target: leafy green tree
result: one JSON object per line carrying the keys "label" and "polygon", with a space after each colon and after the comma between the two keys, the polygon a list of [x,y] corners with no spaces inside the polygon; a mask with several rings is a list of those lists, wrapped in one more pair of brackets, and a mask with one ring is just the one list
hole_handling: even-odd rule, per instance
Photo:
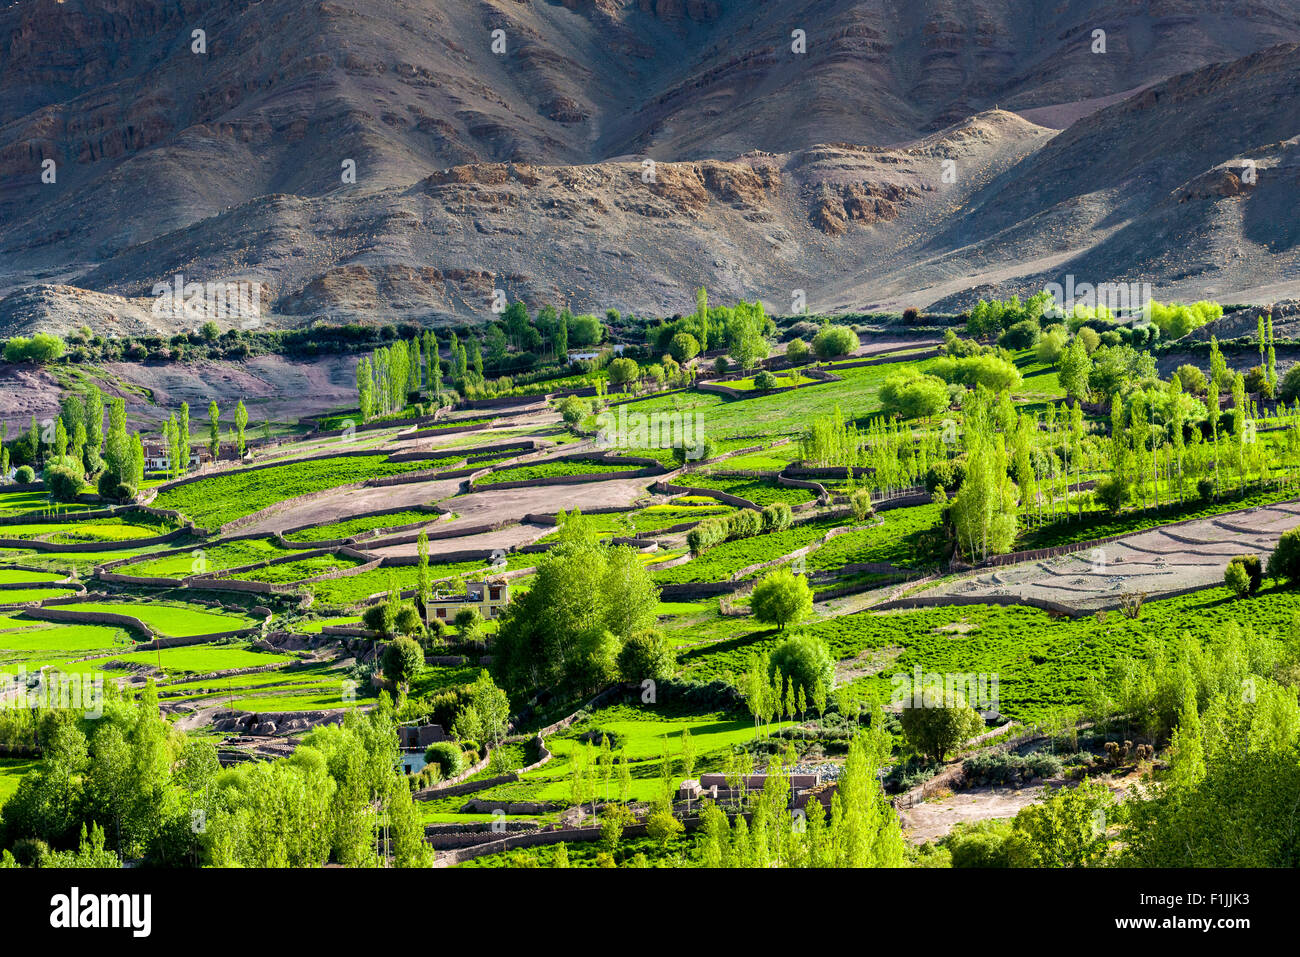
{"label": "leafy green tree", "polygon": [[608,368],[608,380],[611,387],[620,388],[633,383],[640,378],[641,371],[635,360],[628,358],[617,358],[612,361]]}
{"label": "leafy green tree", "polygon": [[1088,396],[1090,377],[1092,370],[1092,363],[1082,339],[1076,335],[1071,341],[1060,363],[1059,380],[1069,399],[1085,400]]}
{"label": "leafy green tree", "polygon": [[804,576],[798,575],[783,567],[768,574],[754,587],[751,605],[754,615],[759,621],[777,625],[781,631],[789,624],[797,622],[812,612],[812,592]]}
{"label": "leafy green tree", "polygon": [[917,418],[928,419],[940,414],[950,406],[950,399],[947,384],[939,377],[913,371],[896,374],[886,379],[880,390],[880,399],[884,413],[894,413],[906,419]]}
{"label": "leafy green tree", "polygon": [[1282,534],[1268,561],[1267,572],[1270,577],[1283,579],[1293,586],[1300,582],[1300,528],[1293,528]]}
{"label": "leafy green tree", "polygon": [[237,403],[235,414],[236,438],[236,445],[238,453],[242,458],[246,450],[245,430],[248,422],[248,412],[241,398]]}
{"label": "leafy green tree", "polygon": [[1058,327],[1044,332],[1036,345],[1036,357],[1040,362],[1054,367],[1058,365],[1065,353],[1067,345],[1066,333]]}
{"label": "leafy green tree", "polygon": [[618,656],[618,668],[623,680],[630,683],[639,683],[647,679],[658,681],[671,678],[676,669],[676,657],[672,645],[658,629],[648,629],[631,635],[623,644]]}
{"label": "leafy green tree", "polygon": [[812,343],[812,348],[819,359],[825,361],[854,353],[860,346],[860,341],[853,329],[847,326],[828,323],[822,326],[814,337]]}
{"label": "leafy green tree", "polygon": [[1224,581],[1229,588],[1239,598],[1245,598],[1250,593],[1250,578],[1244,567],[1239,563],[1230,561],[1225,570]]}
{"label": "leafy green tree", "polygon": [[700,346],[695,337],[689,333],[680,333],[673,336],[669,348],[669,354],[679,363],[687,362],[699,354]]}
{"label": "leafy green tree", "polygon": [[389,642],[384,651],[383,666],[385,675],[396,684],[403,687],[409,687],[410,681],[419,675],[424,666],[424,653],[415,641],[405,636],[400,636]]}
{"label": "leafy green tree", "polygon": [[899,719],[905,739],[915,751],[936,762],[943,762],[949,753],[984,727],[983,721],[960,692],[938,686],[927,685],[912,688],[904,701]]}
{"label": "leafy green tree", "polygon": [[810,346],[802,338],[794,338],[787,343],[785,353],[786,359],[793,365],[799,365],[807,362],[811,353]]}
{"label": "leafy green tree", "polygon": [[208,446],[210,455],[213,462],[217,460],[220,450],[220,414],[217,402],[213,399],[208,406],[209,432],[209,439]]}
{"label": "leafy green tree", "polygon": [[783,702],[788,694],[793,702],[799,691],[803,692],[806,698],[812,697],[820,691],[830,692],[835,686],[834,660],[824,641],[812,636],[787,638],[774,649],[767,663],[768,679],[778,682],[777,691]]}
{"label": "leafy green tree", "polygon": [[538,559],[534,583],[528,592],[511,602],[502,617],[493,652],[492,673],[506,690],[521,693],[530,689],[559,686],[583,691],[594,690],[611,672],[616,674],[619,642],[654,625],[659,591],[635,552],[625,546],[609,547],[591,541],[562,541]]}
{"label": "leafy green tree", "polygon": [[1085,780],[1075,787],[1056,789],[1045,787],[1043,801],[1023,808],[1014,819],[1013,830],[1026,839],[1030,867],[1096,867],[1106,858],[1109,846],[1106,820],[1107,812],[1115,802],[1111,791],[1100,781]]}

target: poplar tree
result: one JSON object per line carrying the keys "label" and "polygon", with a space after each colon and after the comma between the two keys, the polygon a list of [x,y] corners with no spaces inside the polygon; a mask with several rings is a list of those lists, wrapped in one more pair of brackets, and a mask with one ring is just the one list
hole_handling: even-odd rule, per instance
{"label": "poplar tree", "polygon": [[237,403],[235,414],[236,438],[236,444],[239,456],[242,458],[246,450],[245,431],[248,421],[248,412],[241,398]]}
{"label": "poplar tree", "polygon": [[220,449],[220,429],[219,408],[216,400],[211,400],[208,408],[209,426],[209,450],[213,463],[217,460]]}
{"label": "poplar tree", "polygon": [[182,473],[188,470],[191,453],[191,445],[192,441],[190,424],[189,407],[187,402],[182,402],[180,410],[178,441],[180,460],[179,470]]}

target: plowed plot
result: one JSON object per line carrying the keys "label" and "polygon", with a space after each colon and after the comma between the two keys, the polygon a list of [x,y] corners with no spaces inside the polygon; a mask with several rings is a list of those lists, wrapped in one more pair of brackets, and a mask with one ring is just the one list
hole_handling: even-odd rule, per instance
{"label": "plowed plot", "polygon": [[941,583],[924,594],[970,597],[1010,596],[1059,602],[1085,611],[1118,607],[1123,593],[1143,592],[1152,598],[1222,583],[1226,563],[1236,555],[1255,554],[1265,561],[1283,532],[1300,524],[1300,503],[1288,502],[1230,513],[1175,526],[1144,531],[1101,546],[1043,560],[1026,562],[987,570],[973,577]]}

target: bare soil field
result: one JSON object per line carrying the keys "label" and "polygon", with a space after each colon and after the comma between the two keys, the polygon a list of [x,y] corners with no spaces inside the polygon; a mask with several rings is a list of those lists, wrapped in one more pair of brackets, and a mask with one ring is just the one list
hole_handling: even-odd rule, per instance
{"label": "bare soil field", "polygon": [[925,596],[1014,596],[1060,602],[1080,609],[1097,610],[1118,607],[1121,595],[1139,591],[1153,598],[1176,592],[1221,584],[1226,563],[1235,555],[1252,554],[1267,558],[1283,532],[1300,525],[1300,502],[1294,501],[1254,508],[1176,526],[1142,531],[1105,545],[1047,559],[989,569],[970,577],[944,582],[924,592]]}

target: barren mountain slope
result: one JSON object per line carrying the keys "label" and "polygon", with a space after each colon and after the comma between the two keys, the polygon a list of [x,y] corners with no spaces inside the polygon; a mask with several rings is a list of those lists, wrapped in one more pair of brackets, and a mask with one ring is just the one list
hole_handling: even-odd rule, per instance
{"label": "barren mountain slope", "polygon": [[[549,167],[520,164],[475,164],[434,174],[407,188],[394,187],[365,197],[265,197],[107,259],[80,281],[88,287],[141,298],[174,274],[252,279],[266,284],[279,322],[321,315],[440,321],[466,314],[487,315],[495,287],[531,302],[551,301],[586,310],[614,306],[639,312],[670,313],[690,306],[694,287],[705,282],[722,297],[761,296],[779,311],[791,311],[799,289],[814,308],[825,298],[829,276],[842,269],[861,276],[903,236],[929,236],[979,187],[1054,135],[1005,111],[979,117],[902,149],[827,145],[788,154],[751,153],[735,160],[658,164],[650,178],[639,162]],[[89,305],[69,287],[43,286],[0,299],[0,320],[17,329],[41,328],[74,313],[97,329],[127,331],[194,326],[194,320],[155,321],[142,298],[87,320],[103,304]],[[943,183],[944,160],[961,164],[957,184]]]}
{"label": "barren mountain slope", "polygon": [[[0,293],[45,283],[0,307],[0,321],[71,323],[85,313],[107,317],[115,311],[51,287],[66,284],[119,295],[146,296],[153,282],[180,271],[197,280],[257,277],[296,315],[330,304],[419,317],[477,314],[490,278],[587,307],[614,304],[644,312],[685,306],[689,286],[707,281],[728,293],[785,297],[796,287],[827,308],[850,296],[885,303],[916,280],[940,296],[970,280],[997,282],[1007,266],[944,261],[945,254],[993,233],[954,227],[937,242],[932,199],[970,196],[996,167],[1047,139],[1010,134],[1008,147],[984,150],[984,171],[949,190],[922,190],[926,170],[850,169],[863,196],[826,196],[802,156],[819,143],[904,144],[998,104],[1060,124],[1181,70],[1235,58],[1300,35],[1300,12],[1292,0],[1164,0],[1137,4],[1116,0],[775,0],[317,0],[16,0],[0,13]],[[671,162],[735,161],[750,169],[776,164],[783,184],[751,209],[721,199],[701,166],[691,166],[710,202],[676,196]],[[621,185],[647,156],[660,162],[665,194],[646,200]],[[905,276],[889,250],[918,251],[920,242],[940,258]],[[526,170],[493,202],[493,163]],[[994,205],[988,222],[1021,223],[1024,204]],[[1054,218],[1063,196],[1031,193]],[[137,305],[123,305],[122,328],[142,321]],[[56,182],[41,182],[42,161],[55,161]],[[872,182],[915,192],[874,195]],[[1092,52],[1098,29],[1106,31],[1105,53]],[[582,211],[573,223],[559,217],[576,202]],[[343,181],[346,162],[355,163],[356,182]],[[207,52],[193,53],[201,29]],[[791,47],[802,30],[806,53]]]}
{"label": "barren mountain slope", "polygon": [[[1226,301],[1267,300],[1300,292],[1296,245],[1300,230],[1290,213],[1300,200],[1300,161],[1295,134],[1300,130],[1300,45],[1283,45],[1239,60],[1177,76],[1080,120],[973,198],[963,215],[931,240],[927,250],[976,275],[996,264],[1022,263],[1014,282],[990,281],[993,289],[1030,289],[1074,273],[1078,282],[1149,281],[1166,295],[1187,298],[1208,294]],[[940,304],[952,307],[971,298],[958,296]],[[1053,257],[1051,268],[1038,268],[1038,259]]]}

